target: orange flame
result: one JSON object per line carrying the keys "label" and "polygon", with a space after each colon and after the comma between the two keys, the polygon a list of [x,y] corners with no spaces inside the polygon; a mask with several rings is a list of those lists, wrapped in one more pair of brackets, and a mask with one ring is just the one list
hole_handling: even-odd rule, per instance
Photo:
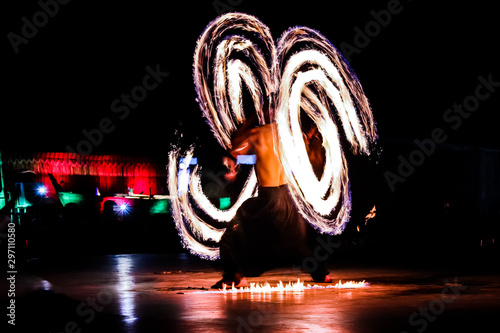
{"label": "orange flame", "polygon": [[298,279],[296,283],[289,282],[288,284],[284,285],[282,281],[279,281],[277,285],[273,287],[267,281],[265,284],[251,283],[250,287],[234,288],[234,282],[230,289],[227,288],[227,285],[223,284],[223,288],[219,291],[226,292],[261,292],[284,291],[302,291],[306,288],[303,282]]}
{"label": "orange flame", "polygon": [[[366,280],[360,281],[362,282],[349,281],[342,283],[340,279],[339,282],[334,286],[331,288],[346,289],[352,289],[365,287],[369,285],[370,284],[364,281]],[[327,287],[325,288],[330,288],[328,287]]]}
{"label": "orange flame", "polygon": [[295,283],[289,282],[288,284],[284,284],[281,280],[275,285],[277,286],[272,286],[267,282],[263,284],[255,283],[250,283],[250,287],[245,287],[237,288],[233,285],[229,287],[228,285],[223,284],[223,288],[216,291],[211,291],[217,293],[242,293],[246,292],[255,293],[286,292],[301,292],[307,289],[351,289],[362,288],[370,285],[364,280],[360,282],[353,281],[349,281],[342,283],[340,279],[336,285],[321,286],[317,285],[304,284],[304,282],[299,279]]}

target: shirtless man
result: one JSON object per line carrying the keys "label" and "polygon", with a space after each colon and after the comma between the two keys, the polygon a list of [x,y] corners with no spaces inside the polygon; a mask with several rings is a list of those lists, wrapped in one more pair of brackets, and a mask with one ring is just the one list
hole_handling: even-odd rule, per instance
{"label": "shirtless man", "polygon": [[236,158],[239,155],[256,154],[256,169],[258,182],[260,187],[277,187],[286,184],[283,168],[277,154],[274,149],[275,145],[276,124],[272,123],[258,127],[249,130],[247,136],[243,138],[245,128],[233,139],[231,155]]}
{"label": "shirtless man", "polygon": [[[211,288],[222,288],[223,284],[230,285],[234,283],[235,287],[243,287],[248,285],[245,276],[257,276],[274,267],[295,262],[312,256],[312,252],[306,243],[306,223],[298,212],[288,192],[283,168],[275,148],[277,128],[275,123],[265,125],[252,128],[252,121],[247,121],[240,128],[233,137],[231,154],[234,158],[239,155],[256,154],[256,171],[259,185],[258,196],[245,201],[239,209],[232,223],[227,229],[220,241],[221,259],[224,271],[223,277]],[[318,265],[316,270],[309,272],[316,282],[331,282],[328,272],[322,265]]]}

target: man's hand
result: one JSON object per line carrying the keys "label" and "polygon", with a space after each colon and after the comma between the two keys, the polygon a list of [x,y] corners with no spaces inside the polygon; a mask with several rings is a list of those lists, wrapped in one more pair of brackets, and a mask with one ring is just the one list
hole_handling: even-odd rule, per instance
{"label": "man's hand", "polygon": [[250,143],[249,138],[252,134],[254,128],[257,124],[255,117],[251,117],[244,122],[237,131],[233,134],[231,142],[231,154],[234,158],[239,155],[246,155],[251,153],[252,149]]}

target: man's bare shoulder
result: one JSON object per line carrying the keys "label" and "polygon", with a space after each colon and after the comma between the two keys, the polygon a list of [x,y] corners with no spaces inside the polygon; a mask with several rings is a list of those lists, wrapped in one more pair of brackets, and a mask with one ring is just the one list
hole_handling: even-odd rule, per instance
{"label": "man's bare shoulder", "polygon": [[277,130],[276,124],[274,123],[269,123],[271,124],[267,124],[256,127],[251,130],[251,133],[254,134],[265,134],[265,135],[274,133],[275,130]]}

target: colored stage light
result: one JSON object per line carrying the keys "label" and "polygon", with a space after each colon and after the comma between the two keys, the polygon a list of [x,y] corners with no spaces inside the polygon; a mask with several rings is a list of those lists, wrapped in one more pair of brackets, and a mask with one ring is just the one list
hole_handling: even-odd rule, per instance
{"label": "colored stage light", "polygon": [[219,209],[222,210],[226,210],[230,208],[231,206],[231,198],[229,197],[222,197],[224,198],[219,198]]}
{"label": "colored stage light", "polygon": [[256,162],[256,155],[238,155],[237,158],[237,164],[243,164],[254,165]]}
{"label": "colored stage light", "polygon": [[42,196],[45,196],[47,193],[47,189],[44,185],[40,185],[37,189],[37,193]]}
{"label": "colored stage light", "polygon": [[119,206],[120,208],[120,212],[125,213],[123,212],[127,212],[129,208],[127,204],[124,203]]}
{"label": "colored stage light", "polygon": [[[186,168],[188,164],[189,165],[194,165],[198,164],[197,158],[195,157],[191,157],[189,160],[185,161],[185,158],[180,158],[179,163],[180,168]],[[183,166],[185,167],[181,167],[181,164],[185,165]],[[183,163],[187,162],[187,165]]]}

